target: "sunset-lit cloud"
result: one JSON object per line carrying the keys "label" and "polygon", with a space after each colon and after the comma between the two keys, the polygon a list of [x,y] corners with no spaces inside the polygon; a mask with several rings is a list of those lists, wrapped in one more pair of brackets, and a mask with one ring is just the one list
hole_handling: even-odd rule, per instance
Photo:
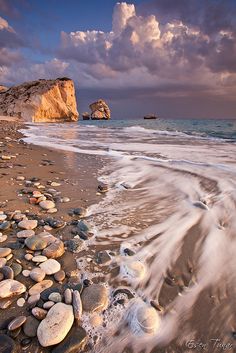
{"label": "sunset-lit cloud", "polygon": [[[145,89],[149,93],[149,97],[193,97],[206,95],[234,99],[236,92],[236,32],[232,16],[227,14],[227,3],[230,9],[231,0],[216,3],[209,0],[208,5],[215,3],[211,10],[215,17],[215,23],[209,16],[206,7],[206,3],[200,0],[201,7],[194,0],[178,2],[158,0],[138,7],[132,4],[118,3],[114,7],[110,31],[94,30],[81,30],[68,32],[62,29],[60,34],[60,42],[51,49],[51,57],[37,62],[29,58],[22,49],[27,47],[26,40],[4,18],[0,17],[0,75],[1,83],[12,84],[27,80],[42,78],[54,78],[60,76],[69,76],[73,78],[77,87],[81,89],[114,90],[114,100],[118,90],[133,90],[137,95],[145,97]],[[222,15],[227,16],[227,21],[221,17],[220,10],[222,6]],[[42,46],[41,50],[42,58],[46,50]],[[199,15],[195,19],[193,11]],[[205,20],[208,15],[209,23]],[[32,53],[37,49],[31,48]]]}

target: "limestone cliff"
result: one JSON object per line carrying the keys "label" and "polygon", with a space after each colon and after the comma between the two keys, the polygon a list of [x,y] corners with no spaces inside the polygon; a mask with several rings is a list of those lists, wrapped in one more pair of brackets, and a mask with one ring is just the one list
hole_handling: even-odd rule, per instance
{"label": "limestone cliff", "polygon": [[35,81],[27,82],[20,85],[9,88],[7,91],[0,91],[0,115],[17,116],[22,118],[27,121],[40,122],[77,121],[79,116],[77,109],[74,84],[73,81],[67,78],[59,78],[55,80],[48,80],[42,79]]}
{"label": "limestone cliff", "polygon": [[91,118],[96,120],[105,119],[110,119],[110,110],[108,106],[104,100],[101,99],[93,103],[89,106],[91,110]]}

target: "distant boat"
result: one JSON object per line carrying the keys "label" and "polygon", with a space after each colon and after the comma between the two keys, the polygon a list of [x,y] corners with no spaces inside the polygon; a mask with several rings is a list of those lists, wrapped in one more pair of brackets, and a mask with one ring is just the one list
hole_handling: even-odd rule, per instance
{"label": "distant boat", "polygon": [[158,117],[157,116],[153,114],[148,114],[150,115],[146,115],[145,114],[144,119],[158,119]]}

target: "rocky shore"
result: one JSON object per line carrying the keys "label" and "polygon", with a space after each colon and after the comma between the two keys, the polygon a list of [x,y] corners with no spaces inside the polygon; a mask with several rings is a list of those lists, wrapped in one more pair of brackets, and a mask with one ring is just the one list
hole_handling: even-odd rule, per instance
{"label": "rocky shore", "polygon": [[[73,173],[72,168],[68,170],[61,162],[63,157],[56,152],[25,144],[21,139],[21,135],[18,130],[22,126],[17,122],[9,122],[1,121],[0,130],[0,180],[1,200],[0,223],[0,341],[0,352],[58,352],[73,352],[84,348],[88,342],[88,335],[81,325],[81,317],[83,312],[92,312],[96,316],[108,306],[109,298],[109,291],[103,283],[94,284],[86,278],[82,279],[76,265],[74,253],[83,242],[94,234],[85,219],[87,206],[95,202],[104,189],[100,186],[100,193],[94,174],[99,161],[81,156],[79,170]],[[90,168],[94,171],[78,179],[78,171],[85,169],[88,173]],[[63,156],[65,165],[67,160],[71,163],[72,155]]]}

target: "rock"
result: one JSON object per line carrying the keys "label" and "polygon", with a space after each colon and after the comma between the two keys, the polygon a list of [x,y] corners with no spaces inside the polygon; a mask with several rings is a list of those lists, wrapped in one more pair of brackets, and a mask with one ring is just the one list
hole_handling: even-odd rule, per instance
{"label": "rock", "polygon": [[48,301],[44,303],[43,308],[47,310],[51,308],[55,303],[54,301]]}
{"label": "rock", "polygon": [[72,293],[71,289],[67,288],[64,293],[64,299],[66,304],[72,304]]}
{"label": "rock", "polygon": [[204,202],[200,201],[197,201],[193,203],[194,206],[201,209],[205,210],[209,210],[209,208]]}
{"label": "rock", "polygon": [[59,271],[60,271],[61,266],[59,262],[54,259],[50,259],[44,262],[39,265],[41,269],[43,269],[45,271],[46,275],[51,275],[57,273]]}
{"label": "rock", "polygon": [[24,230],[17,232],[17,238],[26,238],[31,237],[35,235],[35,232],[33,230],[29,229],[30,230]]}
{"label": "rock", "polygon": [[15,344],[13,339],[8,336],[4,334],[0,334],[0,353],[15,353],[17,352]]}
{"label": "rock", "polygon": [[11,279],[6,279],[0,282],[0,299],[9,298],[13,296],[19,295],[25,292],[26,291],[26,287],[21,283],[15,280]]}
{"label": "rock", "polygon": [[92,284],[84,289],[81,296],[82,304],[83,309],[88,312],[101,311],[107,308],[108,304],[108,291],[106,287],[102,285],[98,284]]}
{"label": "rock", "polygon": [[32,341],[30,338],[25,338],[21,340],[21,346],[22,346],[24,350],[28,349]]}
{"label": "rock", "polygon": [[0,258],[3,258],[7,256],[11,253],[12,250],[9,248],[0,248]]}
{"label": "rock", "polygon": [[32,230],[36,228],[38,224],[38,221],[36,220],[23,220],[18,223],[18,227],[26,230]]}
{"label": "rock", "polygon": [[98,192],[100,193],[104,193],[108,192],[109,188],[110,187],[106,184],[99,184],[98,187]]}
{"label": "rock", "polygon": [[24,256],[25,260],[30,261],[32,260],[33,256],[32,254],[28,253]]}
{"label": "rock", "polygon": [[41,201],[39,204],[40,207],[45,210],[49,210],[55,208],[55,203],[53,201],[47,200],[45,201]]}
{"label": "rock", "polygon": [[70,330],[72,326],[74,321],[73,310],[72,306],[62,303],[56,303],[48,312],[46,317],[39,325],[37,331],[37,335],[39,342],[41,346],[46,347],[54,345],[60,343],[66,336]]}
{"label": "rock", "polygon": [[30,278],[35,281],[38,282],[39,282],[43,281],[46,275],[45,271],[43,269],[39,268],[34,268],[30,273]]}
{"label": "rock", "polygon": [[146,269],[143,263],[139,261],[135,261],[129,260],[122,264],[121,265],[120,269],[121,275],[122,275],[131,279],[143,279],[146,273]]}
{"label": "rock", "polygon": [[32,262],[39,263],[45,262],[48,258],[46,256],[40,255],[38,255],[31,258]]}
{"label": "rock", "polygon": [[4,221],[4,222],[0,224],[0,230],[6,230],[10,228],[11,227],[11,223],[7,221]]}
{"label": "rock", "polygon": [[77,238],[75,238],[68,240],[66,243],[67,249],[72,252],[75,253],[77,253],[81,251],[82,249],[83,251],[84,243],[81,239]]}
{"label": "rock", "polygon": [[85,208],[81,207],[79,208],[77,208],[73,209],[73,214],[77,216],[79,216],[79,218],[82,218],[86,216],[87,212],[87,210]]}
{"label": "rock", "polygon": [[8,330],[10,331],[14,331],[14,330],[19,328],[20,327],[24,324],[26,320],[26,316],[20,316],[16,318],[11,321],[8,325]]}
{"label": "rock", "polygon": [[2,266],[4,267],[0,268],[0,273],[2,273],[4,277],[4,279],[14,279],[14,273],[11,267],[7,266]]}
{"label": "rock", "polygon": [[32,315],[37,319],[41,321],[42,320],[46,317],[47,313],[47,310],[37,307],[34,307],[31,312],[32,312]]}
{"label": "rock", "polygon": [[[29,289],[29,295],[32,295],[39,294],[45,290],[45,289],[50,288],[53,284],[54,283],[50,280],[44,280],[41,282],[36,284]],[[1,285],[1,281],[0,283]]]}
{"label": "rock", "polygon": [[17,304],[19,307],[23,307],[25,303],[25,299],[24,298],[20,298],[17,300]]}
{"label": "rock", "polygon": [[6,241],[8,237],[6,236],[8,235],[5,235],[1,234],[0,237],[0,243],[2,243]]}
{"label": "rock", "polygon": [[55,302],[55,303],[62,302],[62,298],[60,293],[56,292],[54,292],[50,294],[48,298],[49,300]]}
{"label": "rock", "polygon": [[36,250],[41,250],[47,247],[47,241],[38,236],[33,236],[29,238],[26,238],[25,241],[25,245],[30,249],[35,251]]}
{"label": "rock", "polygon": [[44,301],[48,301],[49,299],[49,295],[52,293],[57,292],[55,293],[60,293],[61,295],[61,288],[55,287],[51,288],[49,288],[45,290],[41,293],[41,299]]}
{"label": "rock", "polygon": [[70,198],[68,197],[63,197],[61,200],[62,203],[65,203],[70,202]]}
{"label": "rock", "polygon": [[9,298],[11,299],[5,298],[7,299],[0,299],[0,309],[6,309],[13,303],[14,299]]}
{"label": "rock", "polygon": [[85,330],[81,327],[72,327],[72,328],[69,333],[63,341],[52,350],[52,353],[74,353],[81,352],[84,350],[86,342],[87,342],[87,335]]}
{"label": "rock", "polygon": [[2,222],[7,219],[7,215],[1,214],[0,215],[0,222]]}
{"label": "rock", "polygon": [[47,213],[52,214],[57,212],[57,209],[56,208],[52,208],[48,210]]}
{"label": "rock", "polygon": [[111,260],[111,256],[109,255],[107,251],[99,251],[96,255],[96,262],[99,264],[106,264],[110,262]]}
{"label": "rock", "polygon": [[135,318],[141,330],[147,333],[155,333],[158,329],[160,325],[160,320],[159,316],[157,312],[153,307],[144,304],[140,306],[136,309],[136,313]]}
{"label": "rock", "polygon": [[100,99],[99,100],[89,105],[89,106],[91,110],[91,119],[95,120],[99,120],[106,119],[106,120],[110,119],[110,110],[108,106],[104,100]]}
{"label": "rock", "polygon": [[58,282],[62,282],[65,278],[65,272],[62,270],[58,271],[58,272],[54,274],[54,279]]}
{"label": "rock", "polygon": [[6,265],[7,261],[5,258],[0,258],[0,268],[1,268]]}
{"label": "rock", "polygon": [[43,250],[42,254],[48,258],[52,258],[53,259],[61,257],[64,253],[65,251],[64,247],[64,243],[61,240],[57,239],[56,241],[51,244]]}
{"label": "rock", "polygon": [[72,302],[74,315],[75,319],[80,320],[80,319],[82,315],[82,304],[80,294],[78,290],[74,290],[72,294]]}
{"label": "rock", "polygon": [[30,271],[28,270],[23,270],[22,273],[24,277],[29,277],[30,273]]}
{"label": "rock", "polygon": [[16,180],[19,181],[24,181],[25,179],[25,177],[20,175],[16,177]]}
{"label": "rock", "polygon": [[14,277],[18,276],[22,271],[22,267],[19,263],[15,263],[15,261],[11,266],[12,269],[14,273]]}
{"label": "rock", "polygon": [[23,328],[24,334],[29,337],[36,337],[37,333],[37,330],[40,323],[36,318],[32,316],[28,316],[25,323],[24,322]]}
{"label": "rock", "polygon": [[57,187],[61,185],[60,183],[56,182],[52,182],[51,185],[53,187]]}
{"label": "rock", "polygon": [[36,295],[32,295],[29,297],[27,302],[30,307],[30,308],[35,307],[37,303],[40,299],[40,294],[34,294]]}
{"label": "rock", "polygon": [[44,122],[71,121],[77,121],[79,115],[77,111],[76,103],[75,90],[73,81],[67,78],[59,78],[55,80],[48,80],[42,79],[24,83],[18,86],[13,86],[5,92],[1,93],[0,98],[0,115],[17,116],[22,117],[25,121]]}

